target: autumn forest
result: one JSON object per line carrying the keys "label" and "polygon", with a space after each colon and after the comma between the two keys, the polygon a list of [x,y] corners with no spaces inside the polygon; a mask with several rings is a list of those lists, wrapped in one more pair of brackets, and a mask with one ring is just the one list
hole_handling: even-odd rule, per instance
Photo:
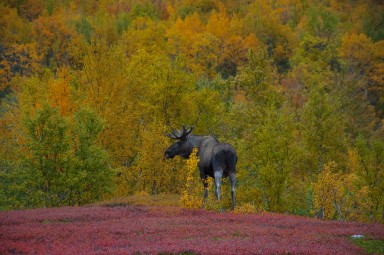
{"label": "autumn forest", "polygon": [[[236,193],[238,210],[278,212],[345,221],[384,222],[384,5],[382,1],[336,0],[222,0],[97,0],[3,0],[0,6],[0,210],[43,207],[78,206],[102,200],[139,194],[185,194],[192,191],[202,197],[203,191],[195,164],[176,157],[171,160],[164,159],[164,152],[172,141],[166,136],[173,128],[180,129],[183,124],[194,125],[194,134],[214,135],[221,141],[233,144],[238,154]],[[222,189],[222,207],[230,208],[229,183],[224,181]]]}

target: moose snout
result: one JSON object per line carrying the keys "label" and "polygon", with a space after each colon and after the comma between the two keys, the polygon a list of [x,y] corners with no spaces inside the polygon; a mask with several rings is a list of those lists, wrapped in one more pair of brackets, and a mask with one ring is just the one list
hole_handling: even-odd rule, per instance
{"label": "moose snout", "polygon": [[164,154],[165,158],[168,159],[173,158],[173,155],[168,151],[167,150]]}

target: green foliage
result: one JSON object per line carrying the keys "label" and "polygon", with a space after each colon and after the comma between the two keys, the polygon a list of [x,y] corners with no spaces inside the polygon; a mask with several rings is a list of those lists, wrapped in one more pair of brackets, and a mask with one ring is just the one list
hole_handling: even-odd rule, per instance
{"label": "green foliage", "polygon": [[71,166],[68,170],[64,178],[66,182],[66,186],[69,191],[68,203],[73,204],[82,204],[91,202],[102,198],[104,194],[111,193],[111,189],[112,173],[107,153],[104,149],[97,145],[97,139],[100,133],[103,129],[103,124],[99,116],[94,111],[87,109],[82,109],[75,113],[75,124],[72,136],[75,142],[74,147],[74,156],[72,159]]}
{"label": "green foliage", "polygon": [[373,220],[379,221],[383,221],[384,217],[384,199],[382,195],[384,191],[384,185],[383,181],[384,173],[384,144],[382,140],[377,139],[373,138],[370,140],[368,140],[362,136],[359,136],[356,141],[356,146],[358,157],[358,165],[357,173],[361,178],[362,184],[360,185],[368,186],[369,190],[368,196],[370,207],[369,212],[369,217]]}
{"label": "green foliage", "polygon": [[101,199],[103,195],[111,191],[112,174],[107,154],[105,150],[96,145],[96,138],[102,130],[102,122],[95,112],[88,110],[80,110],[76,114],[72,125],[66,117],[60,116],[57,109],[46,104],[32,115],[25,116],[24,120],[26,131],[25,153],[19,165],[9,161],[1,161],[2,168],[0,181],[3,185],[0,195],[2,209],[43,206],[47,207],[76,204],[80,205]]}
{"label": "green foliage", "polygon": [[254,133],[254,142],[253,146],[254,154],[257,164],[257,182],[264,199],[266,209],[274,211],[286,211],[288,202],[286,196],[290,183],[295,164],[294,160],[295,158],[294,128],[292,117],[284,112],[284,109],[269,109],[265,116],[265,120],[257,127]]}
{"label": "green foliage", "polygon": [[131,13],[133,18],[138,17],[149,17],[153,19],[158,18],[156,14],[156,12],[154,6],[148,3],[140,4],[142,3],[138,3],[134,5],[134,6]]}
{"label": "green foliage", "polygon": [[379,240],[368,238],[351,238],[353,243],[358,246],[362,247],[368,254],[384,254],[384,240]]}
{"label": "green foliage", "polygon": [[90,43],[91,37],[91,26],[86,17],[86,16],[82,15],[80,20],[76,24],[76,28],[78,33],[83,35],[88,43]]}
{"label": "green foliage", "polygon": [[34,206],[36,201],[33,201],[33,197],[30,191],[25,188],[25,187],[34,183],[32,181],[21,166],[12,161],[2,160],[0,163],[0,183],[1,187],[0,192],[0,210],[4,210],[15,209],[21,208],[25,206]]}
{"label": "green foliage", "polygon": [[344,162],[346,152],[347,138],[345,135],[345,123],[343,117],[338,110],[339,101],[337,97],[335,98],[323,88],[317,87],[310,92],[307,103],[303,106],[302,119],[302,136],[307,155],[306,163],[306,170],[310,173],[317,173],[321,172],[325,164],[332,161],[339,162]]}
{"label": "green foliage", "polygon": [[[149,194],[157,194],[169,192],[174,193],[179,193],[181,188],[181,180],[185,179],[187,173],[183,172],[178,168],[177,164],[172,166],[172,165],[164,159],[164,152],[166,149],[167,141],[167,137],[163,135],[164,131],[163,126],[156,124],[141,127],[140,135],[141,139],[140,141],[141,145],[138,154],[137,162],[135,164],[130,170],[137,181],[134,187],[136,192],[143,191],[147,192]],[[156,135],[156,139],[152,138]]]}
{"label": "green foliage", "polygon": [[[253,109],[248,112],[238,112],[237,115],[247,115],[248,126],[244,127],[244,137],[239,142],[239,157],[244,162],[241,168],[247,171],[239,176],[239,186],[243,185],[249,188],[252,187],[255,193],[260,197],[256,199],[258,208],[261,202],[266,210],[280,211],[284,211],[287,205],[286,196],[287,191],[294,165],[295,144],[294,139],[294,126],[293,117],[285,106],[281,105],[281,96],[274,86],[272,86],[273,78],[270,65],[262,51],[257,54],[249,52],[249,65],[240,71],[237,81],[244,90],[249,98],[247,102]],[[245,191],[239,190],[240,193]],[[251,202],[247,200],[243,202]]]}
{"label": "green foliage", "polygon": [[248,53],[248,65],[240,70],[239,74],[236,78],[241,88],[245,91],[247,95],[251,100],[257,104],[263,105],[267,105],[272,104],[276,101],[274,97],[276,93],[275,94],[271,85],[273,77],[271,76],[273,75],[270,64],[268,60],[264,51],[260,50],[255,54],[251,49]]}
{"label": "green foliage", "polygon": [[338,22],[338,18],[330,10],[325,8],[326,7],[313,7],[308,10],[308,31],[312,34],[316,36],[328,38],[332,37],[336,30]]}
{"label": "green foliage", "polygon": [[120,13],[117,18],[116,24],[117,26],[117,30],[120,36],[121,35],[122,35],[124,31],[126,31],[128,28],[131,22],[131,19],[129,14],[125,13]]}
{"label": "green foliage", "polygon": [[55,0],[49,0],[45,2],[45,6],[49,16],[51,16],[53,13],[55,6],[55,4],[57,4]]}
{"label": "green foliage", "polygon": [[376,42],[379,41],[384,40],[384,31],[383,26],[384,22],[383,5],[373,5],[375,6],[370,6],[367,11],[363,17],[363,30],[365,34],[369,36],[372,40]]}
{"label": "green foliage", "polygon": [[61,186],[63,185],[62,178],[68,167],[69,161],[69,149],[70,151],[68,132],[68,125],[65,119],[62,118],[56,110],[45,104],[42,109],[37,111],[35,116],[28,116],[25,121],[27,132],[27,147],[28,153],[24,163],[30,177],[36,180],[31,188],[37,195],[38,203],[46,207],[56,206],[62,203],[62,194]]}

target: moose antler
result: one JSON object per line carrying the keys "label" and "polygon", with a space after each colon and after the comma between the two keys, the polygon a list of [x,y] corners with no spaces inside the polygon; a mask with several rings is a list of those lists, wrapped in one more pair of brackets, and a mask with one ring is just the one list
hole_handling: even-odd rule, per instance
{"label": "moose antler", "polygon": [[169,135],[168,133],[169,138],[173,139],[177,139],[180,140],[184,139],[191,133],[194,128],[194,126],[191,126],[187,131],[187,129],[183,123],[183,128],[181,132],[174,129],[172,131]]}

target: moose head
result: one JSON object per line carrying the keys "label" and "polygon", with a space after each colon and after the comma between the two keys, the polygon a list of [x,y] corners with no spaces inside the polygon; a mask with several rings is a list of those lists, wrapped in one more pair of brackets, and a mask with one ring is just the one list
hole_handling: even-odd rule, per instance
{"label": "moose head", "polygon": [[191,153],[193,149],[193,146],[189,143],[188,138],[189,135],[192,131],[194,127],[192,126],[188,129],[183,125],[182,131],[178,131],[174,130],[167,136],[172,139],[179,140],[173,144],[166,150],[165,154],[164,154],[167,159],[172,158],[177,155],[178,155],[184,158],[188,158]]}

